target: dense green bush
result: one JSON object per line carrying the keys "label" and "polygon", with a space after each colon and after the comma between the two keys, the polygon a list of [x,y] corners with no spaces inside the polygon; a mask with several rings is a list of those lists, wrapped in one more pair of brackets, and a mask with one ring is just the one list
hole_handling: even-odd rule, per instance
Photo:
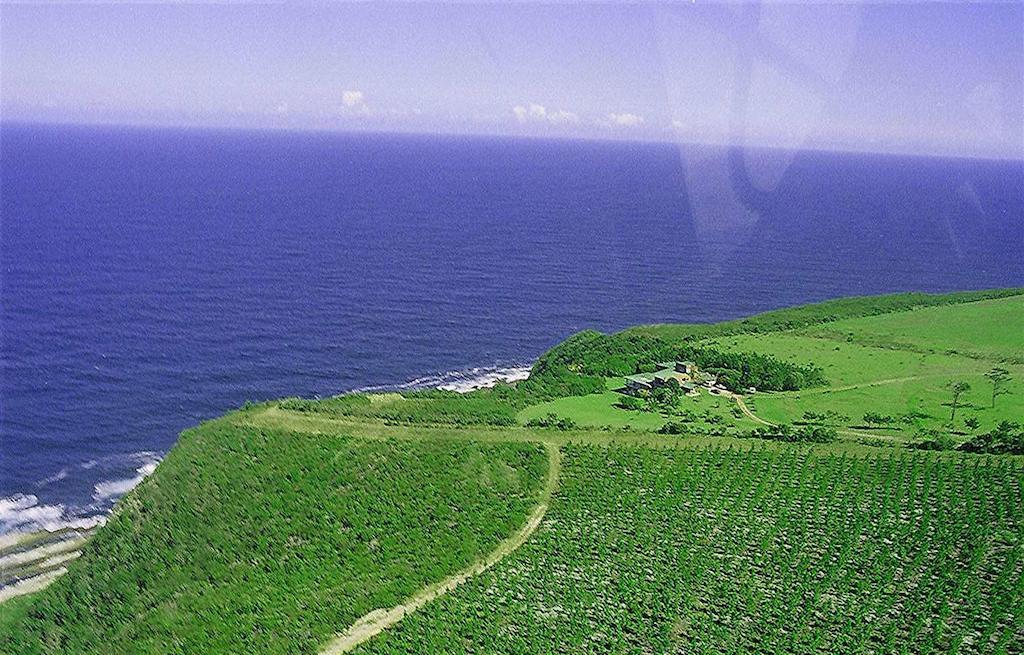
{"label": "dense green bush", "polygon": [[919,432],[916,439],[907,444],[909,448],[920,450],[941,451],[951,450],[956,447],[956,441],[948,434],[942,431],[935,429],[927,429]]}
{"label": "dense green bush", "polygon": [[999,425],[990,431],[976,436],[960,446],[960,450],[973,453],[1006,454],[1024,455],[1024,427],[1015,422],[1007,421],[1002,421]]}
{"label": "dense green bush", "polygon": [[785,442],[826,443],[834,441],[838,435],[837,430],[831,427],[816,425],[806,425],[795,428],[787,424],[781,424],[772,426],[763,426],[752,429],[744,435],[748,438],[754,438]]}
{"label": "dense green bush", "polygon": [[572,430],[578,427],[576,423],[571,419],[563,417],[559,417],[553,413],[547,413],[545,416],[530,419],[527,423],[527,427],[546,428],[552,428],[562,430]]}

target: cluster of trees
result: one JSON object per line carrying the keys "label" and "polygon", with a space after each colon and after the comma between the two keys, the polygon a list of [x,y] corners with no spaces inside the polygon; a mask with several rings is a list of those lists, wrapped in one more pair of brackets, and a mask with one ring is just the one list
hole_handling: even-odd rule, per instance
{"label": "cluster of trees", "polygon": [[630,411],[643,411],[667,413],[672,413],[678,410],[679,401],[684,395],[684,391],[676,379],[669,379],[665,384],[654,388],[640,397],[630,396],[624,396],[615,403],[617,407]]}
{"label": "cluster of trees", "polygon": [[560,417],[553,413],[548,413],[541,417],[535,417],[527,422],[527,427],[542,428],[551,428],[565,431],[575,429],[579,426],[570,418]]}
{"label": "cluster of trees", "polygon": [[593,331],[584,331],[573,336],[544,355],[535,366],[530,379],[547,386],[547,377],[558,378],[567,373],[581,379],[580,385],[603,392],[602,378],[653,371],[659,361],[692,360],[702,369],[717,375],[720,384],[733,391],[741,391],[749,387],[772,391],[789,391],[827,384],[823,371],[813,364],[799,365],[762,354],[729,352],[690,343],[674,344],[657,336],[629,332],[606,335]]}
{"label": "cluster of trees", "polygon": [[802,419],[796,423],[803,424],[844,424],[849,422],[849,416],[838,412],[834,410],[827,410],[823,412],[804,411]]}
{"label": "cluster of trees", "polygon": [[743,435],[748,438],[754,438],[794,443],[804,442],[809,443],[828,443],[836,440],[838,434],[836,429],[831,427],[818,425],[806,425],[795,427],[788,424],[781,424],[772,426],[763,426],[752,429]]}
{"label": "cluster of trees", "polygon": [[1008,421],[1003,421],[990,431],[976,436],[958,447],[962,451],[975,453],[1024,455],[1024,428],[1019,423]]}

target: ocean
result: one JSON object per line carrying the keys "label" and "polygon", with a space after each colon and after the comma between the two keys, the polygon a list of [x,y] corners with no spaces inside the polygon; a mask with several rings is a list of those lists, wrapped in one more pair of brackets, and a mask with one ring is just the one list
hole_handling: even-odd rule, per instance
{"label": "ocean", "polygon": [[91,522],[151,470],[182,429],[254,400],[291,396],[324,396],[355,389],[449,385],[455,389],[521,372],[544,350],[584,327],[610,331],[641,322],[714,321],[838,296],[911,290],[938,291],[1024,285],[1024,166],[1018,162],[628,143],[518,140],[500,138],[23,125],[0,126],[0,312],[0,533]]}

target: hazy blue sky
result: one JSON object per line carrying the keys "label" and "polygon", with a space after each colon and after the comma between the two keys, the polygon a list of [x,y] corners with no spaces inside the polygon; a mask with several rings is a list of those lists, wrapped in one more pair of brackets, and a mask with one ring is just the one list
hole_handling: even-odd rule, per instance
{"label": "hazy blue sky", "polygon": [[428,131],[717,142],[865,150],[1021,157],[1024,153],[1024,10],[1022,4],[726,5],[698,1],[692,4],[662,5],[336,4],[332,5],[222,4],[117,4],[5,5],[0,8],[0,113],[7,120],[255,126],[353,130]]}

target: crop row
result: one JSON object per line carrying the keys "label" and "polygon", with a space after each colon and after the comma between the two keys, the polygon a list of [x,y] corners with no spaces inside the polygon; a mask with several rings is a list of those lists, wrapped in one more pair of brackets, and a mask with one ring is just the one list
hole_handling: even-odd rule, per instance
{"label": "crop row", "polygon": [[360,652],[593,653],[1007,653],[1024,651],[1024,505],[1021,469],[1015,463],[987,458],[941,458],[925,455],[860,458],[815,455],[806,451],[654,450],[625,448],[567,447],[561,489],[541,529],[522,549],[487,573],[365,645]]}

